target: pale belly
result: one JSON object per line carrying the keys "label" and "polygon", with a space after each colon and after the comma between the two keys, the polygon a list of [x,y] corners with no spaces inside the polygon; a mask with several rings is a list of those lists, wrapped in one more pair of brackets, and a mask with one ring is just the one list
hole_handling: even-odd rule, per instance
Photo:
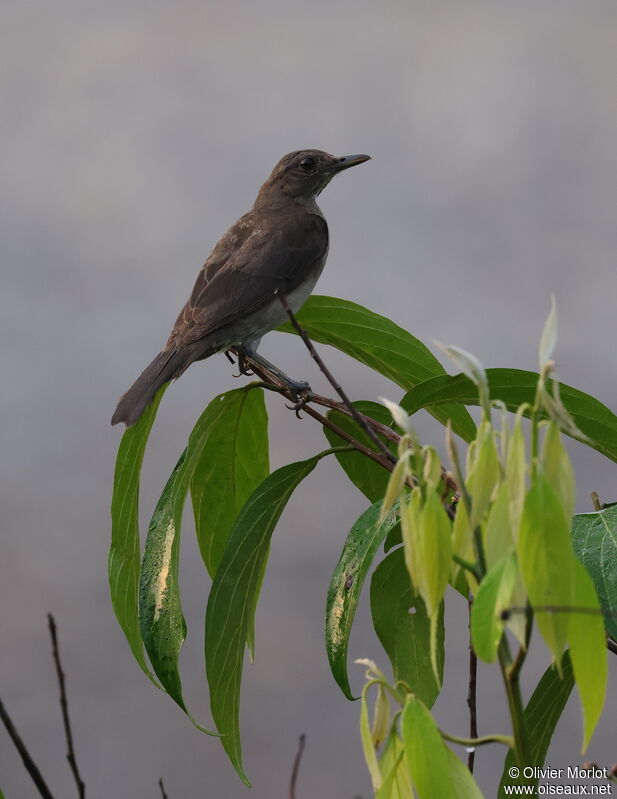
{"label": "pale belly", "polygon": [[[268,304],[244,319],[235,321],[233,328],[233,339],[225,335],[225,341],[220,343],[219,349],[226,349],[235,345],[241,345],[250,350],[256,350],[260,340],[265,334],[273,330],[288,320],[288,316],[279,298],[275,296]],[[327,255],[326,251],[320,265],[312,270],[303,283],[285,295],[287,302],[294,314],[300,310],[312,292],[323,269]]]}

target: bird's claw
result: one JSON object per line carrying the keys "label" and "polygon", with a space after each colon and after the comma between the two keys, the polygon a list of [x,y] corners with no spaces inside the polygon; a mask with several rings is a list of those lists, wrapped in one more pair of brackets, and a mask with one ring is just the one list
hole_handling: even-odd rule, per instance
{"label": "bird's claw", "polygon": [[302,381],[289,386],[290,393],[295,401],[292,405],[285,404],[287,408],[294,411],[297,418],[301,418],[300,412],[312,398],[312,391],[310,385],[306,382]]}
{"label": "bird's claw", "polygon": [[233,377],[248,376],[252,376],[256,373],[247,365],[247,361],[243,355],[238,355],[238,365],[239,373]]}

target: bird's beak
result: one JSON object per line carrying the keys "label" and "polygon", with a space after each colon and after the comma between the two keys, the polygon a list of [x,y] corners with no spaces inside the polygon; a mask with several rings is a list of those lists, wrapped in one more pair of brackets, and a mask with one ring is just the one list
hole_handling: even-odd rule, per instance
{"label": "bird's beak", "polygon": [[357,154],[340,157],[333,167],[333,172],[339,172],[354,166],[365,162],[372,159],[370,156],[363,154]]}

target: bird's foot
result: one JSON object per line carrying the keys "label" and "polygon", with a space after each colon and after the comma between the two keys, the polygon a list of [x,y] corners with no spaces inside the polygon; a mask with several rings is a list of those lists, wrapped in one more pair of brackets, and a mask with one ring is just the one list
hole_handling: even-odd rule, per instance
{"label": "bird's foot", "polygon": [[234,375],[234,377],[247,376],[253,376],[255,373],[249,366],[245,357],[243,353],[238,352],[238,369],[239,371],[237,375]]}
{"label": "bird's foot", "polygon": [[291,410],[294,410],[297,418],[301,418],[299,413],[312,398],[312,393],[311,386],[305,381],[296,381],[288,380],[287,387],[292,395],[293,403],[294,404],[285,406]]}

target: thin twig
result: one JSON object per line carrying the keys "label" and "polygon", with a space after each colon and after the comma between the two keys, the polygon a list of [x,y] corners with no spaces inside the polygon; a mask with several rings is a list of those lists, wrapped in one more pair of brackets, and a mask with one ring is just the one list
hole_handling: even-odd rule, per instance
{"label": "thin twig", "polygon": [[57,637],[56,623],[52,614],[48,612],[48,624],[52,645],[52,653],[57,675],[60,692],[60,703],[67,747],[67,758],[76,783],[79,799],[84,799],[85,795],[85,784],[82,779],[80,774],[75,755],[73,740],[68,709],[68,703],[65,684],[65,678],[60,659]]}
{"label": "thin twig", "polygon": [[[361,412],[354,408],[356,414],[364,420],[373,430],[394,443],[398,443],[400,436],[390,427]],[[310,402],[335,410],[347,416],[353,417],[353,412],[342,402],[317,394],[311,393]]]}
{"label": "thin twig", "polygon": [[372,441],[385,455],[391,461],[396,461],[395,457],[389,449],[377,435],[369,424],[367,424],[366,420],[354,407],[340,383],[336,380],[319,355],[306,331],[298,323],[292,310],[283,294],[279,292],[278,296],[281,303],[289,318],[292,325],[298,334],[302,339],[311,356],[350,412],[354,419]]}
{"label": "thin twig", "polygon": [[[382,455],[376,452],[363,444],[326,417],[307,404],[302,407],[303,412],[320,422],[323,426],[328,428],[338,436],[352,445],[355,449],[373,460],[387,470],[392,471],[393,463]],[[295,400],[289,389],[285,386],[279,378],[261,365],[251,360],[250,356],[245,356],[245,360],[254,374],[259,377],[262,382],[262,387],[275,391],[291,401]]]}
{"label": "thin twig", "polygon": [[602,504],[600,501],[598,493],[596,491],[592,491],[591,494],[591,498],[593,506],[596,511],[601,511],[603,508]]}
{"label": "thin twig", "polygon": [[305,745],[306,735],[302,733],[299,737],[298,749],[295,756],[289,786],[289,799],[296,799],[296,784],[301,760]]}
{"label": "thin twig", "polygon": [[[467,703],[469,710],[469,720],[470,738],[474,739],[478,737],[477,716],[477,656],[472,647],[471,634],[471,619],[472,599],[470,595],[468,598],[469,620],[469,681],[467,699]],[[475,748],[470,748],[468,752],[467,764],[469,770],[473,775],[475,756]]]}
{"label": "thin twig", "polygon": [[22,759],[24,765],[27,771],[43,799],[54,799],[43,777],[28,751],[21,737],[17,731],[2,701],[0,699],[0,717],[14,745]]}
{"label": "thin twig", "polygon": [[165,791],[163,780],[164,779],[160,778],[158,783],[161,791],[162,797],[162,799],[168,799],[168,797]]}

